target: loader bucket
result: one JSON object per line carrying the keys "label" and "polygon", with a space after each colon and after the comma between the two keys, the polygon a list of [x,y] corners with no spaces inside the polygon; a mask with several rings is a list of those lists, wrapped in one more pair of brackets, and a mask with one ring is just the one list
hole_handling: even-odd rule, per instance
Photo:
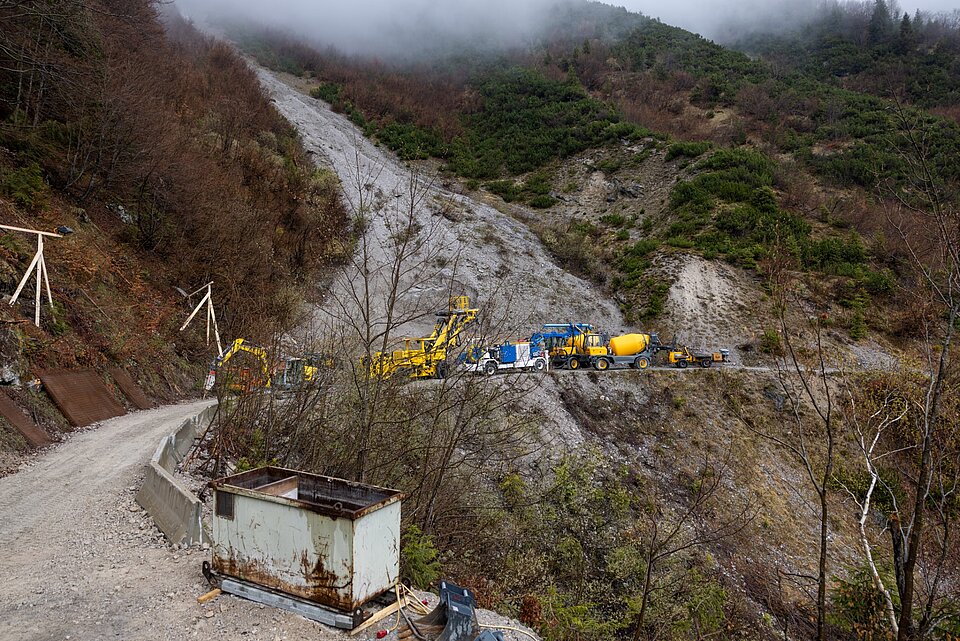
{"label": "loader bucket", "polygon": [[475,611],[476,603],[473,593],[469,589],[463,588],[446,581],[441,581],[439,591],[440,601],[434,609],[415,623],[419,626],[443,627],[436,641],[475,641],[479,627]]}

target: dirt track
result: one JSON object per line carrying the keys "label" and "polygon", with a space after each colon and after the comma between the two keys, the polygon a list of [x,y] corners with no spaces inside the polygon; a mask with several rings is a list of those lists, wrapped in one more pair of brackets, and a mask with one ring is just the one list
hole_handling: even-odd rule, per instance
{"label": "dirt track", "polygon": [[15,473],[0,480],[0,640],[107,639],[181,639],[190,638],[245,639],[344,638],[305,619],[224,596],[202,607],[194,599],[209,589],[199,572],[204,551],[171,549],[133,499],[142,479],[141,469],[163,435],[211,402],[201,401],[138,412],[107,421],[95,429],[84,431],[46,452]]}

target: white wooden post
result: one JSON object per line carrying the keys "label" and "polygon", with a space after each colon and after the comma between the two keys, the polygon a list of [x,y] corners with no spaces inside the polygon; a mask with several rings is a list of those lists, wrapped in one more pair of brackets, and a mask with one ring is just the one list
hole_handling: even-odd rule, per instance
{"label": "white wooden post", "polygon": [[40,324],[40,318],[41,296],[43,285],[42,281],[43,275],[42,269],[43,257],[43,237],[38,234],[38,242],[36,274],[35,318],[35,324],[38,328]]}
{"label": "white wooden post", "polygon": [[206,344],[210,345],[210,336],[211,322],[213,327],[218,351],[218,354],[223,352],[212,298],[212,281],[187,296],[188,298],[206,288],[206,292],[179,330],[182,332],[190,323],[201,309],[206,305],[206,318],[207,322],[206,331]]}
{"label": "white wooden post", "polygon": [[52,310],[54,309],[51,291],[44,258],[44,236],[62,238],[60,234],[6,225],[0,225],[0,229],[29,233],[37,235],[37,251],[17,287],[10,301],[11,307],[15,304],[31,276],[35,275],[37,280],[35,298],[35,325],[40,326],[40,312],[42,292],[45,287],[49,304]]}

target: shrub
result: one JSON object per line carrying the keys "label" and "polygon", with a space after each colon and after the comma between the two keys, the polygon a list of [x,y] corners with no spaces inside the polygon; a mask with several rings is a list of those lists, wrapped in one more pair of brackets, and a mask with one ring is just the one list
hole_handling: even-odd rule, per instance
{"label": "shrub", "polygon": [[[877,639],[888,638],[889,632],[884,607],[884,599],[882,594],[874,585],[869,569],[865,567],[856,570],[846,579],[837,578],[831,594],[833,623],[846,632],[854,633],[858,639]],[[888,585],[892,583],[890,576],[885,578]]]}
{"label": "shrub", "polygon": [[556,199],[548,195],[537,195],[530,199],[529,204],[532,207],[542,209],[548,208],[557,203]]}
{"label": "shrub", "polygon": [[34,162],[26,166],[0,174],[0,193],[11,198],[18,207],[28,211],[35,212],[45,207],[47,196],[47,186],[43,178],[41,170],[38,164]]}
{"label": "shrub", "polygon": [[624,121],[612,107],[591,98],[576,80],[562,81],[550,79],[538,72],[518,67],[480,76],[476,88],[482,100],[479,109],[462,117],[465,133],[458,137],[451,146],[451,169],[467,177],[494,177],[504,169],[514,174],[524,173],[542,166],[552,159],[565,157],[612,140],[642,137],[650,132]]}
{"label": "shrub", "polygon": [[775,356],[782,356],[785,354],[780,334],[775,329],[769,328],[764,330],[760,340],[759,350],[763,353]]}
{"label": "shrub", "polygon": [[403,160],[412,160],[425,159],[429,157],[444,157],[447,153],[447,148],[439,134],[416,126],[417,125],[392,122],[382,127],[376,131],[377,138],[393,151]]}
{"label": "shrub", "polygon": [[626,222],[626,218],[621,214],[608,214],[599,217],[600,222],[606,225],[613,227],[622,227]]}
{"label": "shrub", "polygon": [[520,199],[521,189],[511,180],[497,180],[499,181],[488,182],[485,186],[488,191],[499,196],[506,202],[513,202]]}
{"label": "shrub", "polygon": [[667,150],[666,159],[669,161],[679,157],[696,158],[702,155],[712,148],[712,143],[707,140],[702,142],[680,142],[670,145]]}
{"label": "shrub", "polygon": [[851,339],[856,340],[861,340],[867,336],[867,327],[863,308],[859,307],[854,310],[850,323],[849,332]]}
{"label": "shrub", "polygon": [[892,293],[896,285],[896,281],[895,277],[891,271],[887,269],[877,271],[866,269],[863,273],[861,280],[864,288],[871,294],[879,296]]}
{"label": "shrub", "polygon": [[341,101],[342,86],[334,83],[324,82],[310,90],[311,97],[322,100],[332,105],[340,103]]}
{"label": "shrub", "polygon": [[412,525],[407,528],[402,537],[401,560],[402,573],[406,581],[414,587],[425,589],[439,579],[441,570],[441,565],[438,559],[438,553],[431,536],[424,534],[416,525]]}
{"label": "shrub", "polygon": [[612,158],[607,158],[597,164],[597,169],[608,175],[613,174],[620,170],[622,166],[622,164],[620,160]]}

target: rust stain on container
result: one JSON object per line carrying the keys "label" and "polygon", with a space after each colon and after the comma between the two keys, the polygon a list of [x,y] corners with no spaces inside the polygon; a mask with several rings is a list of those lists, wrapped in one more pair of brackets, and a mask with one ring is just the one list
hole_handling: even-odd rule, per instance
{"label": "rust stain on container", "polygon": [[92,370],[82,370],[43,372],[40,376],[42,383],[60,410],[73,426],[80,427],[113,417],[125,414],[125,410],[112,396],[98,375]]}
{"label": "rust stain on container", "polygon": [[0,413],[24,438],[31,447],[36,448],[50,445],[53,441],[48,434],[31,420],[13,401],[4,390],[0,395]]}
{"label": "rust stain on container", "polygon": [[213,567],[215,571],[343,611],[352,611],[367,601],[392,588],[399,576],[399,529],[401,492],[393,490],[279,468],[267,467],[213,481],[215,510],[213,524]]}
{"label": "rust stain on container", "polygon": [[152,404],[141,389],[126,370],[119,367],[112,367],[107,370],[111,376],[126,397],[133,405],[142,410],[150,409]]}

